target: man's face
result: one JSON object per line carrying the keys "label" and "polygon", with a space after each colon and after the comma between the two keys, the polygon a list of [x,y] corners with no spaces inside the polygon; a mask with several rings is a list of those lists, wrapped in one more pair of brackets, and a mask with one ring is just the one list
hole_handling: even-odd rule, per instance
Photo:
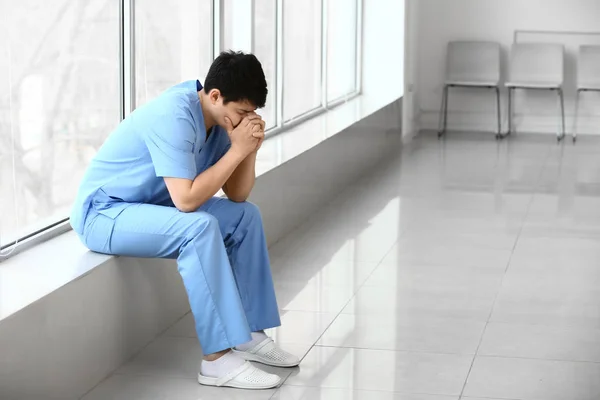
{"label": "man's face", "polygon": [[228,117],[231,121],[235,129],[243,118],[250,114],[255,112],[256,107],[247,101],[232,102],[232,101],[225,104],[223,101],[223,97],[221,97],[215,108],[215,116],[217,124],[223,127],[227,126],[225,122],[225,117]]}

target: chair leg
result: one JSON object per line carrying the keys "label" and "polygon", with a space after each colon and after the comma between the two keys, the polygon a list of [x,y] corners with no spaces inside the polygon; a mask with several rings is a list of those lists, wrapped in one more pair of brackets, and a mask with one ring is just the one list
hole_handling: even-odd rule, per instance
{"label": "chair leg", "polygon": [[438,127],[438,137],[442,137],[444,135],[446,128],[447,101],[448,99],[447,93],[448,91],[448,86],[444,85],[442,97],[442,102],[440,110],[439,122]]}
{"label": "chair leg", "polygon": [[575,112],[573,128],[572,133],[572,137],[573,143],[575,143],[577,139],[578,121],[579,109],[579,105],[581,93],[581,90],[577,90],[576,100],[575,105]]}
{"label": "chair leg", "polygon": [[512,134],[513,126],[513,121],[512,123],[513,115],[513,93],[514,87],[513,89],[512,87],[508,89],[508,129],[507,136],[511,135]]}
{"label": "chair leg", "polygon": [[500,97],[500,91],[499,87],[495,87],[496,97],[497,118],[497,129],[496,138],[498,139],[502,138],[501,129],[501,118]]}
{"label": "chair leg", "polygon": [[451,86],[448,86],[446,90],[445,98],[446,98],[445,102],[444,121],[444,125],[443,129],[445,133],[447,130],[448,115],[449,101],[449,95]]}
{"label": "chair leg", "polygon": [[562,88],[558,88],[558,93],[560,102],[561,116],[561,130],[558,136],[558,141],[561,141],[565,136],[565,122],[564,101],[564,97]]}
{"label": "chair leg", "polygon": [[444,99],[444,105],[443,124],[442,135],[446,133],[447,129],[448,114],[449,102],[449,97],[450,87],[448,84],[445,88]]}

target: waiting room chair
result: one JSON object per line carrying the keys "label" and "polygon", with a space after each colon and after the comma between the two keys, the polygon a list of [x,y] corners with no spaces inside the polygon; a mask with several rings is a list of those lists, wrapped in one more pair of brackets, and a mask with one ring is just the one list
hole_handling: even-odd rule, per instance
{"label": "waiting room chair", "polygon": [[575,142],[577,138],[577,127],[580,97],[583,92],[600,92],[600,46],[596,45],[584,45],[579,48],[577,75],[577,91],[574,122],[573,133],[573,142]]}
{"label": "waiting room chair", "polygon": [[438,134],[440,138],[446,133],[448,111],[449,89],[454,87],[496,89],[497,127],[496,138],[501,138],[500,92],[500,44],[492,42],[464,41],[454,41],[449,43],[447,48],[446,75],[443,92]]}
{"label": "waiting room chair", "polygon": [[560,104],[561,116],[561,128],[556,136],[559,141],[563,139],[565,134],[564,97],[563,93],[564,75],[564,46],[560,44],[528,43],[515,43],[512,47],[510,59],[509,80],[506,84],[508,91],[508,136],[513,132],[513,98],[515,89],[536,90],[549,90],[557,92]]}

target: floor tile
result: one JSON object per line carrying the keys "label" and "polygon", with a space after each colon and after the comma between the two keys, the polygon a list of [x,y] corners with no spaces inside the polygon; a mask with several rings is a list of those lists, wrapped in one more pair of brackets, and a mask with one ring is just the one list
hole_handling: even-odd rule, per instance
{"label": "floor tile", "polygon": [[318,313],[298,311],[283,311],[281,319],[282,323],[281,327],[267,330],[267,334],[274,338],[277,343],[296,344],[307,344],[314,345],[338,315],[335,313]]}
{"label": "floor tile", "polygon": [[336,260],[353,263],[357,262],[372,263],[379,263],[393,246],[400,236],[400,230],[396,227],[387,225],[384,229],[368,226],[352,231],[348,230],[330,234],[310,233],[308,238],[304,241],[301,249],[294,253],[293,257],[296,263],[304,263],[311,264],[315,262],[325,262],[331,260]]}
{"label": "floor tile", "polygon": [[362,188],[355,188],[343,194],[329,205],[311,217],[307,222],[310,227],[310,232],[318,234],[336,234],[341,231],[350,232],[363,232],[367,227],[385,230],[401,227],[399,199],[396,194],[386,194],[379,191],[372,192],[366,191]]}
{"label": "floor tile", "polygon": [[352,297],[355,291],[352,286],[327,286],[315,280],[312,280],[306,283],[290,282],[276,282],[275,287],[278,303],[280,308],[287,311],[304,311],[326,313],[339,313]]}
{"label": "floor tile", "polygon": [[470,210],[453,210],[449,211],[434,209],[403,208],[401,216],[406,220],[406,232],[410,232],[456,234],[508,234],[515,235],[519,233],[526,217],[523,213],[512,214],[499,212],[499,213],[478,212]]}
{"label": "floor tile", "polygon": [[587,238],[600,239],[600,218],[565,215],[528,215],[524,222],[522,231],[520,236],[523,238],[541,238],[546,237],[562,239],[569,238]]}
{"label": "floor tile", "polygon": [[[566,184],[571,186],[570,192],[560,191],[561,182],[557,182],[556,186],[558,190],[556,194],[539,194],[534,197],[529,213],[532,215],[570,215],[586,217],[600,217],[600,210],[597,206],[597,199],[600,193],[592,193],[596,196],[591,196],[587,192],[585,197],[576,193],[575,176],[568,178]],[[593,187],[596,191],[600,185],[597,181],[587,187]]]}
{"label": "floor tile", "polygon": [[314,281],[329,286],[349,286],[355,288],[361,286],[374,270],[379,263],[352,262],[346,261],[335,256],[333,259],[321,261],[304,262],[295,258],[284,261],[280,263],[280,268],[273,272],[273,278],[276,283],[298,283]]}
{"label": "floor tile", "polygon": [[451,287],[413,288],[406,290],[401,290],[391,287],[363,286],[343,310],[343,314],[370,315],[382,315],[386,316],[403,315],[414,317],[456,318],[480,321],[487,321],[492,310],[496,294],[492,292],[488,293],[458,291]]}
{"label": "floor tile", "polygon": [[443,265],[449,266],[470,267],[488,268],[504,270],[508,267],[509,260],[512,253],[512,249],[496,249],[487,247],[477,247],[467,244],[463,244],[436,242],[432,240],[426,241],[419,241],[402,238],[398,242],[390,251],[386,257],[382,260],[383,264],[403,265],[410,264]]}
{"label": "floor tile", "polygon": [[276,389],[264,391],[250,391],[226,388],[218,388],[202,386],[194,379],[169,378],[160,376],[143,376],[113,375],[85,396],[81,400],[211,400],[215,399],[226,400],[270,400]]}
{"label": "floor tile", "polygon": [[537,237],[524,237],[519,239],[511,261],[511,268],[527,267],[530,268],[538,268],[542,271],[546,271],[550,268],[567,266],[571,269],[576,269],[589,267],[593,268],[597,266],[600,259],[600,239],[588,238],[573,238],[565,237],[559,238]]}
{"label": "floor tile", "polygon": [[399,352],[329,347],[314,347],[306,357],[301,368],[288,378],[286,385],[338,388],[360,390],[372,390],[424,394],[459,395],[464,383],[472,360],[471,356]]}
{"label": "floor tile", "polygon": [[485,357],[477,357],[474,364],[465,389],[464,396],[507,399],[544,400],[595,400],[600,398],[600,364],[537,360]]}
{"label": "floor tile", "polygon": [[413,394],[404,394],[391,392],[358,390],[331,388],[305,387],[291,386],[283,386],[270,400],[458,400],[458,396],[444,396]]}
{"label": "floor tile", "polygon": [[445,212],[459,211],[461,210],[479,215],[509,214],[512,215],[524,215],[527,211],[534,195],[525,193],[521,194],[515,194],[490,191],[488,192],[472,192],[456,190],[450,186],[447,191],[440,192],[438,196],[432,196],[428,193],[424,195],[412,197],[402,202],[403,207],[405,205],[415,209],[429,210],[433,209]]}
{"label": "floor tile", "polygon": [[482,356],[495,356],[555,360],[600,362],[600,329],[579,329],[575,328],[538,325],[491,323],[487,326],[478,354]]}
{"label": "floor tile", "polygon": [[337,347],[349,347],[373,349],[459,354],[475,354],[485,326],[485,322],[477,322],[436,318],[410,317],[403,315],[386,316],[378,315],[352,315],[344,314],[339,316],[327,330],[319,342],[318,345]]}
{"label": "floor tile", "polygon": [[500,250],[513,250],[519,233],[487,232],[489,233],[475,232],[465,232],[461,233],[445,231],[437,232],[439,231],[412,229],[407,229],[403,234],[401,239],[409,246],[413,244],[420,246],[427,244],[432,244],[450,246],[468,246],[480,248],[488,248]]}
{"label": "floor tile", "polygon": [[399,265],[382,263],[365,282],[365,286],[389,287],[405,291],[416,291],[420,290],[434,292],[438,294],[454,294],[492,296],[499,291],[505,274],[504,270],[498,270],[486,268],[413,264]]}
{"label": "floor tile", "polygon": [[509,268],[501,289],[491,317],[492,322],[501,322],[551,325],[592,328],[600,329],[600,271],[596,268],[574,268],[567,265],[560,268],[556,267],[550,268],[546,271],[539,268]]}

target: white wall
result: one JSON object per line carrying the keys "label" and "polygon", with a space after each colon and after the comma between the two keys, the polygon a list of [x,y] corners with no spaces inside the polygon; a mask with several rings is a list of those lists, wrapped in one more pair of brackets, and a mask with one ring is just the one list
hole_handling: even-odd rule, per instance
{"label": "white wall", "polygon": [[[417,90],[413,117],[417,119],[422,129],[437,129],[445,64],[445,47],[449,40],[488,40],[500,42],[503,48],[504,76],[507,69],[508,53],[516,32],[525,30],[563,32],[554,34],[531,34],[517,33],[518,41],[535,42],[556,42],[565,44],[567,50],[566,79],[566,98],[567,132],[571,131],[574,113],[576,50],[580,44],[600,44],[600,35],[581,34],[573,35],[563,33],[568,31],[577,32],[600,33],[600,0],[409,0],[419,4],[416,12],[417,46],[407,57],[407,64],[415,60],[419,76],[414,77]],[[472,130],[494,130],[494,100],[492,93],[465,91],[454,89],[450,104],[449,129]],[[515,110],[517,114],[516,127],[518,131],[555,133],[558,126],[556,116],[558,111],[556,97],[549,92],[529,92],[518,96]],[[587,94],[580,108],[579,132],[600,134],[600,94]],[[503,89],[503,129],[506,129],[506,91]]]}
{"label": "white wall", "polygon": [[[189,303],[175,263],[171,261],[113,257],[89,273],[73,281],[0,322],[0,400],[58,399],[71,400],[79,398],[114,370],[189,311]],[[77,240],[73,232],[68,232],[73,240]]]}

